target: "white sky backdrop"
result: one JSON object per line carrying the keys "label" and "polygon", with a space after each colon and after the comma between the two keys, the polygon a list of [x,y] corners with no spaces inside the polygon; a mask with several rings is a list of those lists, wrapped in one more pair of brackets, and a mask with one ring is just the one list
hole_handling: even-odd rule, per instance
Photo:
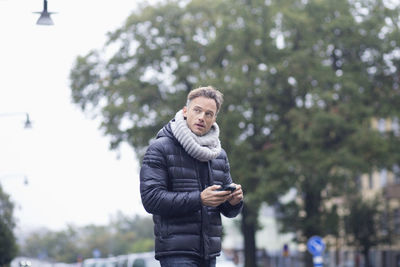
{"label": "white sky backdrop", "polygon": [[[48,0],[48,10],[59,13],[51,15],[55,26],[39,26],[35,24],[39,15],[31,12],[43,10],[43,0],[0,0],[0,182],[6,192],[10,194],[17,207],[15,213],[18,223],[17,232],[43,226],[55,230],[64,229],[68,223],[80,226],[90,224],[107,224],[111,216],[120,211],[127,215],[146,214],[141,204],[139,192],[139,166],[132,149],[126,145],[122,147],[120,160],[117,159],[117,152],[108,150],[108,140],[98,129],[98,122],[90,120],[71,101],[68,76],[75,58],[79,55],[85,55],[89,50],[102,47],[106,39],[105,34],[121,26],[136,5],[135,1],[123,0],[102,1],[94,0]],[[29,130],[23,129],[24,115],[1,116],[2,113],[28,112],[33,123],[33,128]],[[24,186],[23,179],[25,174],[30,184]]]}

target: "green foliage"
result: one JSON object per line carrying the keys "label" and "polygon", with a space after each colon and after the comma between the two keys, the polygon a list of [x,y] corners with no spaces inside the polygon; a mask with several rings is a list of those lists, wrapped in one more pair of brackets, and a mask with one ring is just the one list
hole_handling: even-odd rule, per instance
{"label": "green foliage", "polygon": [[130,249],[130,251],[134,252],[135,253],[145,252],[154,250],[154,238],[144,238],[146,239],[142,239],[137,242],[133,243]]}
{"label": "green foliage", "polygon": [[348,204],[348,215],[346,215],[344,219],[345,223],[345,229],[350,238],[349,243],[361,249],[361,250],[366,262],[366,266],[369,266],[369,250],[374,246],[382,242],[379,228],[380,224],[379,219],[382,214],[379,210],[379,199],[367,200],[363,199],[360,195],[350,197]]}
{"label": "green foliage", "polygon": [[61,262],[75,262],[80,252],[80,247],[77,245],[80,244],[80,240],[78,231],[72,226],[68,226],[66,230],[60,231],[55,232],[44,229],[40,230],[34,232],[29,235],[21,246],[21,252],[23,255],[45,259],[52,259]]}
{"label": "green foliage", "polygon": [[[282,47],[282,64],[278,66],[276,77],[281,79],[275,88],[286,91],[285,96],[290,107],[281,114],[277,134],[293,171],[294,180],[300,201],[292,202],[284,210],[284,229],[301,229],[299,240],[304,241],[313,234],[323,235],[336,233],[334,223],[338,223],[338,219],[324,203],[331,198],[342,194],[351,187],[359,173],[369,173],[373,167],[390,166],[393,160],[388,137],[371,128],[371,121],[374,116],[397,117],[398,113],[393,105],[389,104],[389,94],[399,101],[398,81],[395,72],[396,68],[389,68],[398,60],[389,56],[395,49],[392,45],[398,38],[398,9],[389,9],[384,6],[382,1],[309,1],[305,4],[289,1],[282,1],[280,5],[280,27],[284,40]],[[381,34],[386,30],[394,34]],[[398,137],[394,143],[399,143]],[[277,98],[284,102],[284,98]]]}
{"label": "green foliage", "polygon": [[[398,72],[400,61],[397,48],[400,41],[398,7],[387,8],[382,1],[354,0],[323,1],[205,0],[191,0],[185,4],[181,1],[169,1],[156,6],[145,6],[133,13],[121,28],[110,34],[103,51],[93,51],[78,59],[70,75],[73,100],[84,111],[101,117],[101,129],[112,138],[111,147],[116,149],[121,142],[128,142],[141,157],[151,139],[184,103],[187,91],[201,85],[212,85],[224,92],[225,102],[217,119],[221,129],[221,141],[229,156],[234,180],[242,185],[245,191],[246,212],[242,224],[256,230],[258,209],[263,201],[273,203],[291,188],[296,188],[299,201],[290,202],[289,207],[281,202],[283,230],[296,230],[300,241],[304,241],[312,235],[337,234],[337,219],[332,208],[324,205],[326,201],[343,193],[359,173],[369,172],[373,166],[382,167],[400,160],[391,156],[399,146],[399,139],[397,135],[381,134],[371,127],[372,117],[399,118],[400,94]],[[254,265],[252,252],[246,255],[246,266]],[[255,240],[245,234],[246,246]]]}
{"label": "green foliage", "polygon": [[143,252],[150,251],[154,250],[153,225],[151,218],[147,217],[142,217],[136,216],[133,218],[127,217],[120,213],[118,213],[116,217],[112,220],[111,224],[113,229],[115,229],[114,239],[120,240],[117,244],[114,244],[114,249],[112,254],[117,255],[120,251],[131,252]]}
{"label": "green foliage", "polygon": [[6,193],[5,193],[0,184],[0,266],[7,266],[17,254],[18,249],[15,236],[13,232],[15,227],[15,223],[13,215],[14,205],[10,199],[10,196]]}
{"label": "green foliage", "polygon": [[119,213],[109,225],[100,226],[96,225],[89,225],[82,227],[77,227],[69,225],[67,229],[59,231],[39,230],[32,232],[21,245],[21,254],[25,256],[35,257],[60,262],[76,262],[78,257],[89,258],[93,257],[92,253],[94,249],[98,249],[103,257],[111,255],[119,255],[139,252],[154,251],[153,228],[152,218],[136,216],[132,218]]}

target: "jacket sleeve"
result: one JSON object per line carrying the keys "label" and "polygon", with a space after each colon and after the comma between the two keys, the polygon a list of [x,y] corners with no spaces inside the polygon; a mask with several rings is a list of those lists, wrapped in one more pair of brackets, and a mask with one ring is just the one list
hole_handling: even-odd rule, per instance
{"label": "jacket sleeve", "polygon": [[[230,201],[226,201],[218,207],[221,213],[226,217],[231,218],[235,217],[242,211],[243,205],[243,201],[240,201],[237,205],[233,206],[228,202]],[[226,154],[224,150],[225,161],[225,165],[224,170],[225,175],[223,184],[230,184],[233,182],[230,173],[230,168],[228,159]]]}
{"label": "jacket sleeve", "polygon": [[184,192],[174,192],[168,191],[168,170],[163,149],[163,144],[159,139],[148,148],[143,159],[142,166],[140,172],[140,192],[143,205],[146,211],[152,214],[164,216],[173,216],[182,215],[195,212],[201,208],[200,191]]}

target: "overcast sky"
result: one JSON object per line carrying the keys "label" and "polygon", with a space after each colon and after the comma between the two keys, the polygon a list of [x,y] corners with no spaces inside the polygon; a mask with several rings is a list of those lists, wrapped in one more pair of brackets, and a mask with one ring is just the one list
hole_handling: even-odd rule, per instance
{"label": "overcast sky", "polygon": [[[135,7],[135,1],[123,0],[104,1],[92,0],[48,0],[48,10],[59,13],[52,15],[55,26],[39,26],[35,24],[39,15],[31,13],[43,9],[43,0],[0,0],[0,126],[0,183],[16,204],[15,214],[18,224],[18,230],[22,231],[42,226],[55,230],[64,229],[67,223],[79,226],[90,224],[106,224],[111,216],[120,211],[127,215],[146,214],[140,202],[139,187],[139,166],[132,149],[126,145],[122,147],[120,160],[117,159],[117,153],[108,149],[108,139],[102,135],[98,127],[99,123],[84,115],[71,101],[68,76],[75,58],[79,55],[84,55],[91,49],[102,47],[106,39],[105,34],[119,27]],[[32,129],[24,129],[25,112],[28,112],[33,124]],[[28,185],[24,185],[24,175],[28,180]]]}

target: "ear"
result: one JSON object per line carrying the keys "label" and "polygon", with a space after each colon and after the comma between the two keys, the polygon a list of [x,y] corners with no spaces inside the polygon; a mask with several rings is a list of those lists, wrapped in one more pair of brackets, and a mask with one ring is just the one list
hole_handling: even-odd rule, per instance
{"label": "ear", "polygon": [[187,108],[185,105],[182,110],[183,111],[183,115],[186,120],[187,117]]}

